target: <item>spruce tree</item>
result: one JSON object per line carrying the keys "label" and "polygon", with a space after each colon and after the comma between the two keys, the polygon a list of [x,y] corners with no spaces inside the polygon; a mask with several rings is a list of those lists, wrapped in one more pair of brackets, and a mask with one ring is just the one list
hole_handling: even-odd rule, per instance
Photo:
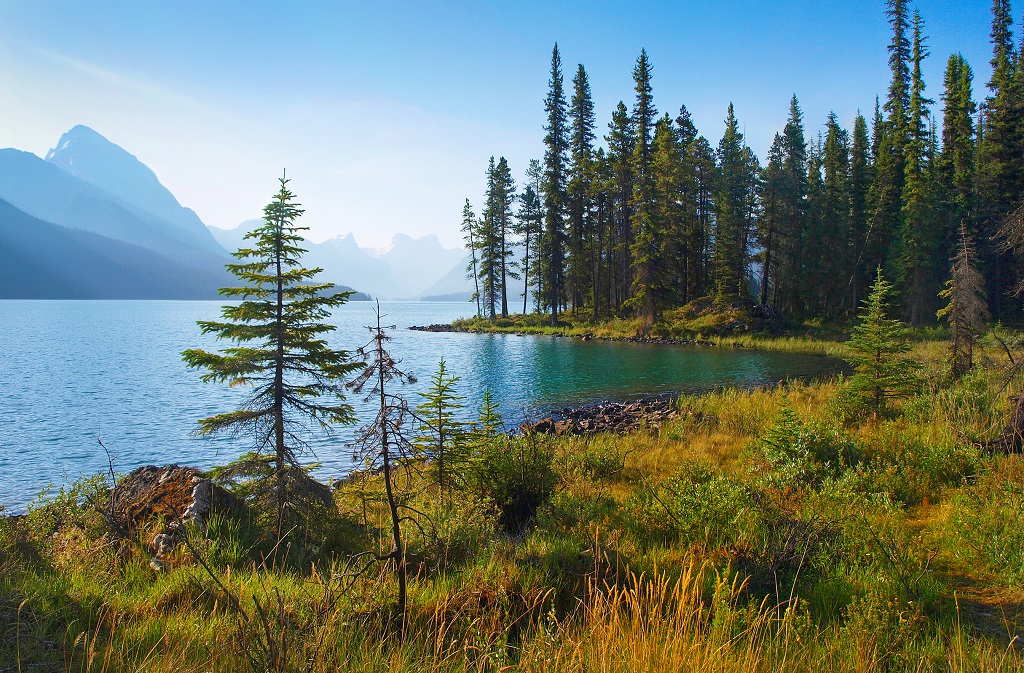
{"label": "spruce tree", "polygon": [[922,61],[928,54],[922,33],[923,23],[919,13],[915,11],[913,21],[911,95],[907,121],[907,135],[904,146],[904,182],[901,198],[902,203],[896,265],[904,302],[912,325],[917,326],[923,322],[931,299],[935,295],[932,281],[934,259],[937,248],[931,167],[929,160],[928,106],[933,102],[923,96],[925,87],[922,75]]}
{"label": "spruce tree", "polygon": [[545,110],[547,117],[545,128],[544,182],[543,186],[545,221],[543,241],[544,255],[542,261],[542,286],[545,306],[550,310],[550,321],[553,326],[558,325],[558,313],[563,301],[565,292],[564,272],[565,258],[565,241],[564,218],[566,195],[566,156],[568,148],[567,130],[567,105],[563,87],[560,55],[557,44],[553,47],[548,93],[545,99]]}
{"label": "spruce tree", "polygon": [[853,314],[859,304],[863,289],[867,287],[869,282],[868,271],[864,263],[867,243],[870,214],[868,197],[872,174],[871,149],[866,119],[859,113],[855,119],[850,157],[849,184],[850,214],[848,248],[852,258],[852,264],[849,269],[848,288],[848,298],[849,314]]}
{"label": "spruce tree", "polygon": [[[531,287],[537,287],[538,269],[538,242],[543,230],[544,213],[540,197],[540,186],[542,178],[542,171],[539,161],[531,159],[527,173],[527,181],[524,190],[519,196],[519,208],[516,214],[514,233],[519,236],[523,246],[523,254],[518,266],[524,282],[523,303],[523,314],[528,313],[528,301]],[[534,291],[535,304],[539,299],[539,292]]]}
{"label": "spruce tree", "polygon": [[776,133],[769,151],[768,162],[761,177],[762,190],[761,195],[763,214],[759,221],[758,242],[762,248],[761,263],[761,275],[759,300],[762,305],[767,305],[771,296],[773,303],[776,299],[769,289],[776,286],[775,276],[776,270],[773,265],[776,261],[773,255],[776,251],[781,196],[784,190],[783,181],[784,142],[780,134]]}
{"label": "spruce tree", "polygon": [[479,236],[477,230],[477,220],[468,197],[464,205],[461,229],[466,246],[470,253],[470,259],[466,268],[467,277],[471,277],[474,283],[474,291],[472,299],[476,301],[476,314],[479,318],[482,314],[477,254],[477,240]]}
{"label": "spruce tree", "polygon": [[574,92],[568,113],[570,162],[568,171],[567,194],[568,234],[566,279],[568,284],[567,292],[573,311],[578,311],[584,304],[591,281],[591,259],[587,253],[592,235],[591,228],[593,214],[591,182],[593,178],[593,142],[595,138],[595,117],[589,82],[585,68],[580,64],[573,80]]}
{"label": "spruce tree", "polygon": [[480,269],[481,289],[483,293],[483,303],[487,317],[493,321],[497,315],[497,305],[498,297],[501,292],[501,252],[502,248],[499,230],[498,214],[501,200],[497,174],[497,167],[493,156],[491,155],[486,173],[486,185],[485,206],[477,230],[478,234],[476,240],[480,261]]}
{"label": "spruce tree", "polygon": [[693,154],[694,147],[698,140],[698,133],[688,109],[683,104],[675,120],[680,156],[678,170],[679,192],[676,208],[679,220],[678,236],[679,240],[676,246],[677,259],[675,265],[677,298],[680,304],[684,304],[697,297],[700,292],[698,287],[703,269],[703,252],[705,245],[706,232],[701,229],[698,207],[699,186],[696,163]]}
{"label": "spruce tree", "polygon": [[246,431],[252,434],[257,452],[273,450],[274,486],[276,493],[276,530],[279,540],[284,533],[286,513],[291,497],[289,486],[301,469],[297,457],[309,447],[302,437],[313,429],[329,433],[333,424],[348,424],[354,421],[351,406],[344,402],[342,379],[357,367],[346,351],[331,348],[324,337],[336,328],[327,322],[332,310],[346,302],[350,292],[327,294],[334,284],[311,282],[322,269],[301,267],[303,232],[308,228],[295,224],[303,212],[288,186],[288,180],[282,176],[278,192],[263,212],[263,224],[244,237],[252,244],[233,253],[238,262],[225,265],[244,285],[219,290],[222,297],[240,300],[238,304],[222,307],[222,321],[198,321],[202,332],[236,343],[218,353],[192,348],[181,353],[188,366],[204,370],[200,380],[252,387],[250,393],[238,410],[201,419],[199,434]]}
{"label": "spruce tree", "polygon": [[893,294],[892,286],[884,278],[881,267],[878,266],[876,278],[869,295],[863,303],[859,324],[854,328],[849,344],[851,355],[847,358],[854,367],[855,371],[845,392],[846,408],[851,417],[855,417],[858,411],[869,410],[876,419],[886,411],[889,400],[904,396],[915,386],[918,363],[904,356],[910,351],[910,344],[903,335],[904,326],[901,322],[889,317],[889,297]]}
{"label": "spruce tree", "polygon": [[649,180],[641,181],[652,194],[652,202],[638,207],[634,242],[631,248],[634,270],[633,294],[630,303],[649,325],[658,320],[662,311],[670,305],[673,292],[672,260],[678,253],[676,246],[680,241],[678,204],[681,196],[679,174],[682,157],[671,119],[666,115],[657,123],[652,150]]}
{"label": "spruce tree", "polygon": [[783,132],[784,149],[778,209],[778,251],[776,267],[775,304],[790,314],[798,315],[803,312],[802,292],[805,285],[803,252],[805,245],[807,223],[806,216],[808,185],[807,148],[804,131],[802,114],[797,97],[792,95],[788,120]]}
{"label": "spruce tree", "polygon": [[817,269],[817,291],[822,297],[818,303],[823,316],[834,317],[838,314],[847,298],[848,279],[853,275],[855,264],[854,251],[851,245],[850,227],[851,205],[849,185],[850,180],[849,139],[847,132],[839,126],[838,120],[834,112],[829,112],[826,125],[826,136],[822,156],[822,172],[823,188],[819,222],[821,247],[815,262]]}
{"label": "spruce tree", "polygon": [[612,184],[611,190],[613,215],[610,248],[610,290],[609,305],[614,312],[629,298],[631,280],[630,273],[632,268],[630,249],[633,241],[632,226],[632,204],[634,179],[633,168],[633,155],[636,142],[632,121],[624,103],[620,100],[609,124],[609,133],[605,137],[608,147],[608,160]]}
{"label": "spruce tree", "polygon": [[715,208],[716,222],[713,273],[717,299],[728,300],[744,294],[746,251],[743,246],[743,236],[750,188],[746,156],[744,150],[743,137],[731,103],[727,112],[725,133],[719,144],[718,153],[718,187],[715,198]]}
{"label": "spruce tree", "polygon": [[505,157],[501,157],[495,169],[493,178],[494,192],[493,211],[492,215],[498,266],[498,282],[500,286],[502,318],[507,318],[509,314],[507,289],[510,278],[520,278],[513,260],[514,251],[513,240],[514,228],[512,208],[515,198],[515,183]]}
{"label": "spruce tree", "polygon": [[421,431],[415,442],[419,454],[429,459],[434,479],[443,497],[457,484],[457,471],[467,458],[464,454],[466,430],[463,423],[457,418],[464,397],[458,394],[456,385],[461,378],[448,373],[445,360],[441,357],[436,374],[430,377],[426,391],[418,393],[422,401],[416,408],[416,415],[421,423]]}

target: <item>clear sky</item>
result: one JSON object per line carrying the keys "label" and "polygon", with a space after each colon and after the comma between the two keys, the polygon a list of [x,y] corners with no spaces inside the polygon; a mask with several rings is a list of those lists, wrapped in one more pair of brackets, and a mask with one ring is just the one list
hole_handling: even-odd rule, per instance
{"label": "clear sky", "polygon": [[[446,245],[456,246],[464,198],[480,205],[488,156],[506,156],[520,181],[529,159],[542,157],[543,107],[552,44],[559,42],[568,91],[578,62],[589,73],[602,136],[616,102],[633,100],[631,71],[640,49],[646,47],[653,66],[653,96],[659,111],[675,113],[685,102],[702,134],[717,144],[730,100],[752,147],[763,158],[775,132],[784,125],[791,95],[800,98],[809,137],[823,127],[829,109],[849,128],[858,108],[868,116],[888,84],[885,0],[831,0],[604,2],[525,1],[521,2],[297,2],[182,0],[170,2],[51,0],[0,0],[0,145],[45,154],[64,132],[79,122],[93,128],[147,163],[183,204],[193,208],[207,224],[228,228],[259,214],[286,166],[315,241],[351,231],[363,246],[384,246],[394,233],[437,234]],[[929,96],[938,100],[948,54],[961,51],[974,69],[977,98],[988,80],[990,0],[918,0],[931,52],[925,71]]]}

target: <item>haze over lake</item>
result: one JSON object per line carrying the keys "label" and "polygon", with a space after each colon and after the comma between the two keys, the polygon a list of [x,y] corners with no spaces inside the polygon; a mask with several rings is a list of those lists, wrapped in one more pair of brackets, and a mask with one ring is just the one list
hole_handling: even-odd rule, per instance
{"label": "haze over lake", "polygon": [[[46,485],[106,471],[108,465],[98,437],[116,454],[115,469],[124,473],[140,465],[177,463],[203,467],[225,463],[252,447],[248,436],[195,439],[189,436],[198,419],[233,409],[248,391],[203,382],[181,362],[180,352],[189,347],[217,348],[226,344],[201,335],[195,321],[220,317],[220,301],[0,301],[0,323],[4,328],[4,357],[0,359],[0,474],[0,505],[20,510]],[[485,387],[493,393],[510,428],[525,418],[568,405],[654,393],[702,390],[724,385],[752,386],[794,377],[831,375],[839,362],[822,356],[729,349],[619,343],[534,336],[410,332],[408,326],[448,322],[473,312],[466,303],[388,302],[381,304],[385,324],[395,325],[391,350],[420,381],[404,390],[414,406],[442,356],[459,381],[467,418],[474,416]],[[369,302],[350,302],[334,312],[331,345],[353,351],[367,343],[375,305]],[[343,474],[353,464],[346,443],[352,439],[355,427],[338,427],[333,437],[317,436],[310,441],[317,455],[303,458],[322,462],[321,479]],[[349,396],[361,424],[369,419],[373,409],[357,396]]]}

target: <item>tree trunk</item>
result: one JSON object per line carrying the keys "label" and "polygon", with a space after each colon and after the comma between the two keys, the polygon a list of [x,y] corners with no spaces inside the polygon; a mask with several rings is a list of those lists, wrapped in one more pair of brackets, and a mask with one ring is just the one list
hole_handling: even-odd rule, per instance
{"label": "tree trunk", "polygon": [[[400,619],[400,630],[404,630],[405,611],[407,599],[405,558],[400,527],[400,518],[392,486],[392,477],[389,450],[387,419],[387,402],[384,390],[385,381],[383,365],[378,372],[378,381],[381,412],[382,416],[381,433],[381,443],[382,468],[388,505],[392,524],[393,546],[391,556],[396,565],[396,574],[398,582],[398,592],[396,610]],[[383,346],[383,341],[380,329],[380,318],[378,313],[377,348],[378,362],[384,363]]]}

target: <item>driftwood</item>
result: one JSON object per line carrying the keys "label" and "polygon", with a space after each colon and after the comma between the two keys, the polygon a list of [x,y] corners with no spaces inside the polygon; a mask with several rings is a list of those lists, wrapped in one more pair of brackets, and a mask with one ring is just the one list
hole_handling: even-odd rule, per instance
{"label": "driftwood", "polygon": [[1002,431],[999,437],[988,443],[986,448],[993,452],[1006,453],[1021,453],[1024,448],[1024,395],[1018,397],[1009,421]]}

